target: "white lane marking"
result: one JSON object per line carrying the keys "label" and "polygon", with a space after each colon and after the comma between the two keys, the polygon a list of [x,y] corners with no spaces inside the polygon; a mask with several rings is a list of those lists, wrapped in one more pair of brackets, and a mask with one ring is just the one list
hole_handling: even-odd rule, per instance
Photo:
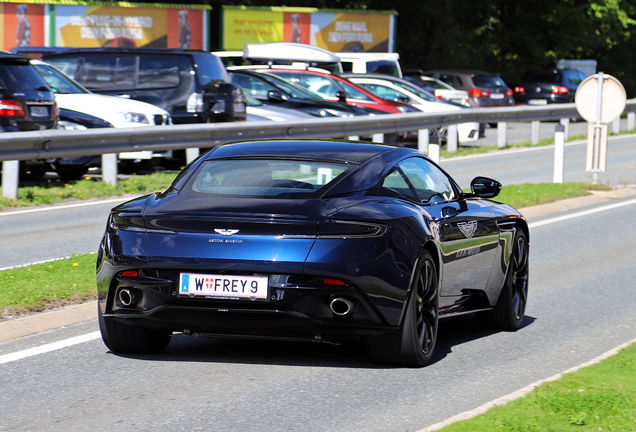
{"label": "white lane marking", "polygon": [[0,212],[0,217],[4,216],[8,216],[32,213],[66,209],[73,208],[112,203],[130,200],[135,197],[121,197],[107,200],[103,200],[80,203],[46,207],[13,211],[8,211]]}
{"label": "white lane marking", "polygon": [[33,356],[65,348],[74,345],[90,341],[101,337],[99,330],[94,332],[71,338],[48,344],[4,355],[0,355],[0,364],[3,364]]}
{"label": "white lane marking", "polygon": [[636,339],[632,340],[606,352],[591,360],[569,369],[559,374],[554,375],[545,379],[537,381],[525,387],[507,395],[501,397],[472,410],[461,413],[442,422],[434,424],[418,432],[429,432],[436,431],[456,422],[473,418],[486,412],[494,407],[503,405],[520,398],[531,392],[537,387],[547,382],[555,381],[562,378],[564,374],[568,374],[598,363],[616,354],[621,350],[635,343]]}
{"label": "white lane marking", "polygon": [[567,215],[544,220],[539,222],[529,223],[529,227],[533,228],[550,224],[567,220],[585,216],[592,214],[610,210],[630,205],[636,204],[636,199],[632,199],[632,200],[616,203],[596,208]]}

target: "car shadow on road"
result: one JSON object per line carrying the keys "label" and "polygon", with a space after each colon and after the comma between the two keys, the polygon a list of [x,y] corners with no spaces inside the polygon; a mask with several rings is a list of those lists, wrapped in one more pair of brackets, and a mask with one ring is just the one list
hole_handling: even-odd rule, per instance
{"label": "car shadow on road", "polygon": [[[435,352],[430,364],[433,364],[452,354],[452,350],[456,346],[496,334],[501,332],[501,330],[492,329],[484,326],[479,323],[475,314],[469,314],[441,321],[438,330],[438,337]],[[523,320],[520,329],[516,331],[521,331],[535,322],[536,318],[526,315]]]}
{"label": "car shadow on road", "polygon": [[[174,362],[202,362],[236,364],[294,366],[305,367],[352,368],[386,369],[400,369],[402,368],[373,363],[366,350],[365,345],[362,341],[350,341],[339,345],[319,343],[273,340],[239,339],[208,337],[190,337],[175,333],[168,347],[163,353],[155,355],[130,355],[114,354],[120,357],[145,361]],[[452,354],[453,347],[498,333],[498,331],[485,328],[478,323],[474,315],[467,315],[440,322],[437,344],[431,365]],[[533,323],[534,318],[525,316],[521,329]]]}

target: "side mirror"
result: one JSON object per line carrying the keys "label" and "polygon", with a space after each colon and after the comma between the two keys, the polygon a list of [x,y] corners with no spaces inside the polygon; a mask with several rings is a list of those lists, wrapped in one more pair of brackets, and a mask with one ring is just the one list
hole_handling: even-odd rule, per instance
{"label": "side mirror", "polygon": [[406,103],[404,104],[409,104],[411,102],[409,97],[403,96],[402,97],[398,97],[397,100],[399,102]]}
{"label": "side mirror", "polygon": [[279,91],[275,90],[272,90],[268,92],[267,96],[269,101],[277,102],[281,102],[285,100],[287,100],[286,99],[283,94]]}
{"label": "side mirror", "polygon": [[337,97],[339,102],[347,103],[347,97],[346,93],[342,91],[338,91],[336,94],[336,98]]}
{"label": "side mirror", "polygon": [[471,185],[471,189],[472,193],[466,195],[469,197],[489,198],[493,198],[500,194],[502,188],[502,184],[495,180],[489,178],[483,177],[477,177],[472,180]]}

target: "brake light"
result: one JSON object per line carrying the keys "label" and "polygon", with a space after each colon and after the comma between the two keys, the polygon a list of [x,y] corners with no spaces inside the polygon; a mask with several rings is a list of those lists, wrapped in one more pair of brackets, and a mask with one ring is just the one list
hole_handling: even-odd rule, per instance
{"label": "brake light", "polygon": [[518,86],[514,88],[514,93],[521,94],[525,94],[525,88],[520,86]]}
{"label": "brake light", "polygon": [[569,89],[567,87],[563,86],[555,86],[553,87],[552,88],[552,93],[555,94],[567,94],[569,93]]}
{"label": "brake light", "polygon": [[512,97],[513,95],[513,91],[512,89],[508,89],[505,93],[505,96],[508,97]]}
{"label": "brake light", "polygon": [[60,110],[59,112],[59,107],[56,101],[53,106],[52,114],[55,118],[55,116],[59,116]]}
{"label": "brake light", "polygon": [[472,88],[468,90],[470,94],[475,97],[486,97],[490,95],[490,92],[479,90],[481,89],[473,88]]}
{"label": "brake light", "polygon": [[9,99],[0,99],[0,116],[11,117],[24,117],[25,113],[21,103],[17,101]]}
{"label": "brake light", "polygon": [[339,285],[343,286],[346,285],[344,281],[336,279],[326,278],[325,279],[324,277],[323,282],[325,285]]}

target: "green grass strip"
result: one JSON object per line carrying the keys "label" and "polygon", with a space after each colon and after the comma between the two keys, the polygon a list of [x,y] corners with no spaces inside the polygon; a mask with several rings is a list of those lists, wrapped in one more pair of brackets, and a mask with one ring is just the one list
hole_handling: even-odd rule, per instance
{"label": "green grass strip", "polygon": [[557,432],[575,431],[580,432],[603,431],[618,431],[623,432],[636,431],[636,344],[632,344],[615,355],[599,363],[563,376],[560,380],[543,384],[524,397],[502,406],[493,408],[480,416],[453,424],[440,430],[444,432],[542,432],[546,431]]}
{"label": "green grass strip", "polygon": [[96,288],[95,271],[97,254],[88,254],[74,255],[70,257],[48,262],[9,269],[0,271],[0,312],[4,318],[14,315],[40,311],[96,298]]}
{"label": "green grass strip", "polygon": [[49,180],[40,183],[34,186],[22,187],[18,188],[18,199],[12,199],[0,197],[0,209],[14,207],[33,206],[65,202],[70,200],[77,199],[103,198],[130,194],[139,195],[152,192],[165,190],[176,176],[176,173],[166,173],[158,172],[153,174],[134,176],[119,180],[116,186],[108,185],[100,179],[87,176],[83,179],[75,181]]}

